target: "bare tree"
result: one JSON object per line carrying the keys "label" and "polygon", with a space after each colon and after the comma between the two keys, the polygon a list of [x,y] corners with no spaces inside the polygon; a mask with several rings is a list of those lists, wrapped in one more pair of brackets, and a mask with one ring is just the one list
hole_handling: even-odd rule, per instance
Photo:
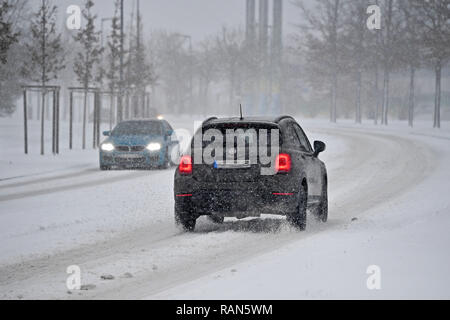
{"label": "bare tree", "polygon": [[366,25],[367,16],[366,12],[369,5],[370,5],[370,1],[366,0],[352,0],[344,3],[345,9],[345,14],[344,18],[345,23],[343,40],[345,56],[344,63],[347,67],[346,69],[354,74],[356,87],[355,94],[355,123],[362,123],[362,104],[361,99],[363,87],[363,79],[364,71],[368,69],[370,61],[370,41],[373,40],[369,33],[368,29]]}
{"label": "bare tree", "polygon": [[379,43],[380,56],[382,60],[383,74],[383,86],[381,118],[381,123],[388,126],[388,119],[390,103],[390,79],[392,70],[396,68],[399,57],[399,44],[403,35],[402,27],[403,23],[401,16],[398,0],[384,0],[381,5],[383,13],[383,25]]}
{"label": "bare tree", "polygon": [[309,7],[306,2],[299,0],[295,0],[293,4],[300,9],[302,16],[302,21],[298,26],[301,32],[299,48],[304,48],[309,71],[312,77],[320,77],[325,78],[329,87],[331,100],[330,111],[330,118],[331,122],[337,122],[337,106],[338,80],[340,64],[340,40],[343,24],[342,25],[343,4],[343,0],[316,0],[313,8]]}
{"label": "bare tree", "polygon": [[147,86],[152,85],[156,80],[156,78],[153,66],[149,60],[147,53],[146,47],[142,40],[143,38],[143,26],[140,13],[138,11],[137,16],[136,31],[132,36],[130,43],[128,58],[128,67],[126,81],[129,87],[133,87],[136,88],[136,93],[134,99],[141,102],[133,105],[134,115],[140,114],[144,118],[145,100],[145,94]]}
{"label": "bare tree", "polygon": [[185,112],[185,102],[188,98],[190,91],[190,82],[189,84],[191,56],[184,46],[186,40],[177,33],[171,33],[164,31],[153,32],[151,37],[151,41],[149,45],[150,51],[153,55],[151,58],[155,69],[155,73],[158,74],[158,84],[164,92],[168,111],[173,112]]}
{"label": "bare tree", "polygon": [[59,73],[64,67],[64,60],[63,49],[61,45],[61,34],[57,32],[56,26],[57,12],[57,7],[48,0],[42,0],[38,11],[35,15],[31,23],[31,41],[26,45],[31,57],[31,62],[28,67],[28,73],[33,81],[38,82],[42,86],[41,109],[41,154],[44,154],[44,129],[46,96],[46,86],[48,82],[57,78]]}
{"label": "bare tree", "polygon": [[110,109],[110,128],[112,127],[112,123],[113,115],[112,113],[115,108],[115,92],[119,85],[120,77],[119,70],[121,50],[120,45],[121,38],[120,31],[120,19],[119,15],[120,5],[120,0],[115,0],[115,13],[111,23],[111,30],[106,48],[107,52],[106,59],[104,66],[105,70],[105,76],[107,81],[107,85],[110,92],[110,98],[111,102]]}
{"label": "bare tree", "polygon": [[215,39],[212,37],[208,37],[199,44],[199,48],[197,54],[196,53],[197,59],[196,68],[199,80],[199,101],[201,101],[202,108],[203,113],[206,114],[209,107],[208,104],[208,96],[211,84],[211,83],[217,79],[219,70],[217,56],[218,58],[218,49],[216,45]]}
{"label": "bare tree", "polygon": [[9,115],[16,109],[13,101],[16,89],[11,87],[18,87],[17,66],[14,61],[22,61],[18,59],[21,56],[16,55],[15,59],[10,59],[12,51],[16,51],[13,46],[17,46],[20,34],[15,23],[17,19],[16,8],[20,3],[17,1],[11,1],[3,0],[0,4],[0,116]]}
{"label": "bare tree", "polygon": [[411,0],[410,4],[415,12],[416,20],[422,31],[420,40],[424,47],[425,56],[428,62],[434,67],[435,75],[435,96],[434,119],[434,128],[440,128],[441,124],[441,91],[442,69],[449,60],[450,56],[450,0],[430,0],[426,1],[420,0]]}
{"label": "bare tree", "polygon": [[8,19],[11,11],[13,7],[8,1],[3,0],[0,4],[0,64],[6,64],[7,60],[7,54],[12,44],[16,43],[18,39],[19,33],[13,31],[12,22]]}
{"label": "bare tree", "polygon": [[415,84],[416,72],[423,64],[424,58],[422,41],[421,40],[421,34],[423,33],[422,26],[419,22],[418,17],[419,19],[420,13],[415,6],[411,6],[410,0],[400,0],[399,4],[401,12],[401,17],[403,21],[402,32],[403,36],[398,43],[399,49],[401,53],[399,56],[399,61],[409,72],[409,82],[408,105],[408,123],[411,128],[414,124],[415,94]]}
{"label": "bare tree", "polygon": [[245,36],[242,30],[238,29],[228,29],[227,27],[223,27],[221,32],[217,36],[216,40],[218,53],[218,61],[220,68],[220,72],[222,76],[222,79],[226,79],[229,85],[229,105],[232,106],[236,105],[235,102],[236,92],[239,96],[241,94],[242,76],[240,72],[242,70],[243,62],[242,58],[243,56],[243,50],[245,43]]}
{"label": "bare tree", "polygon": [[78,54],[75,60],[74,67],[74,71],[77,76],[78,80],[82,85],[84,89],[83,121],[82,149],[86,149],[86,137],[87,115],[87,109],[89,88],[92,82],[96,81],[95,76],[95,68],[99,63],[101,54],[103,50],[99,43],[99,33],[95,29],[95,21],[97,17],[91,11],[94,5],[93,0],[86,0],[82,14],[86,22],[86,24],[78,33],[75,37],[75,41],[79,42],[83,49]]}

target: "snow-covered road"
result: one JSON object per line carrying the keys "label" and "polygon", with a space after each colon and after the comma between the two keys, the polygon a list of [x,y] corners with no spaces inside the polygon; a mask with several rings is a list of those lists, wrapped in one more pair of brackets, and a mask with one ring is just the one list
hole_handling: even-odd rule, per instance
{"label": "snow-covered road", "polygon": [[[269,216],[261,220],[229,220],[219,226],[202,219],[194,234],[182,234],[173,225],[173,171],[101,172],[96,169],[96,153],[89,153],[80,161],[66,165],[58,163],[58,169],[21,177],[14,172],[8,173],[8,159],[1,159],[0,194],[0,298],[58,298],[62,299],[111,298],[141,299],[206,298],[287,298],[406,298],[427,297],[450,298],[450,278],[447,274],[450,266],[450,199],[448,195],[450,176],[450,134],[416,130],[380,130],[348,126],[332,126],[319,122],[308,122],[305,126],[311,139],[327,141],[328,149],[323,156],[329,170],[330,222],[322,226],[311,221],[306,232],[299,233],[291,229],[283,219]],[[81,266],[83,285],[91,284],[91,290],[68,292],[66,285],[66,268],[72,265]],[[369,291],[366,286],[366,268],[371,265],[379,265],[382,272],[382,291]],[[103,274],[114,275],[114,280],[101,280]]]}

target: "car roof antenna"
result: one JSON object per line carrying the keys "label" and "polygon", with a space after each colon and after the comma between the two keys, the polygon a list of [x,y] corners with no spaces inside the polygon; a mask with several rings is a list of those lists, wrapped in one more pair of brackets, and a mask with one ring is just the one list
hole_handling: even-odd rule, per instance
{"label": "car roof antenna", "polygon": [[244,120],[243,115],[242,103],[241,105],[240,103],[240,120]]}

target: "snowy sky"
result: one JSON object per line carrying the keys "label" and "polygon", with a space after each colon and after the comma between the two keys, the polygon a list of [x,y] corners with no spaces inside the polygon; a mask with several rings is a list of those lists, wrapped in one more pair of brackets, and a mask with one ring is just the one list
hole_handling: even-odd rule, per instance
{"label": "snowy sky", "polygon": [[[245,22],[245,14],[246,0],[141,0],[141,8],[144,21],[144,27],[147,32],[153,29],[165,29],[191,35],[195,41],[199,41],[206,35],[215,33],[224,25],[234,26],[239,25],[244,26]],[[298,19],[298,11],[295,10],[290,0],[284,0],[285,29],[287,33],[292,28],[292,24]],[[96,10],[100,18],[109,17],[114,14],[113,0],[96,0]],[[59,5],[59,14],[63,17],[68,6],[72,4],[82,4],[83,0],[52,0]],[[131,8],[135,0],[124,0],[127,7],[127,19],[130,20]]]}

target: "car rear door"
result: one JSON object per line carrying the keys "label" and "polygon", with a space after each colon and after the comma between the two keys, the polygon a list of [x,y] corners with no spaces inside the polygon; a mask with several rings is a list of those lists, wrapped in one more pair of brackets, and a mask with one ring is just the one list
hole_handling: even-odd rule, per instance
{"label": "car rear door", "polygon": [[308,193],[310,198],[314,199],[322,194],[322,179],[321,166],[320,162],[314,155],[314,151],[306,135],[301,127],[296,123],[292,123],[298,138],[301,145],[301,149],[302,159],[305,159],[307,166],[307,172],[306,172],[308,183]]}

